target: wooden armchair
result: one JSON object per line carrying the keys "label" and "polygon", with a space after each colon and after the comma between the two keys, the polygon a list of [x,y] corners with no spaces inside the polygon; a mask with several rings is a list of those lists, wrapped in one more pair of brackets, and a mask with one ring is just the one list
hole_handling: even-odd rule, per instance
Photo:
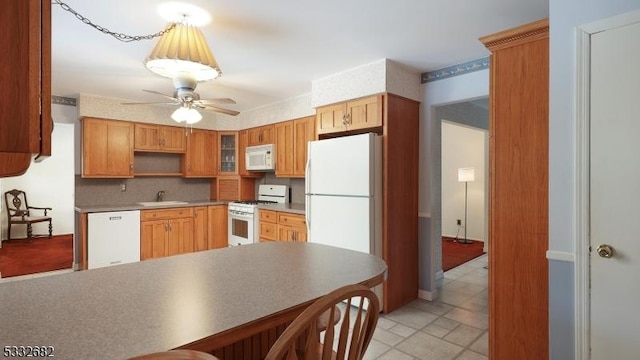
{"label": "wooden armchair", "polygon": [[[45,207],[34,207],[28,205],[26,193],[23,191],[14,189],[4,193],[8,219],[8,225],[7,240],[11,240],[11,229],[13,224],[23,225],[27,225],[27,237],[30,241],[33,237],[32,228],[32,224],[42,222],[49,222],[49,237],[52,237],[52,218],[46,213],[53,208]],[[32,214],[32,210],[44,210],[44,216],[37,216]]]}
{"label": "wooden armchair", "polygon": [[[264,360],[317,360],[321,359],[344,360],[361,360],[371,340],[377,324],[380,308],[379,301],[373,290],[358,284],[345,286],[330,293],[317,300],[300,314],[284,331],[276,341],[267,354]],[[327,327],[323,337],[323,342],[319,341],[322,338],[318,332],[318,322],[322,316],[328,316],[327,323],[337,325]],[[345,307],[342,312],[332,310],[337,306]],[[343,317],[335,320],[335,316]]]}

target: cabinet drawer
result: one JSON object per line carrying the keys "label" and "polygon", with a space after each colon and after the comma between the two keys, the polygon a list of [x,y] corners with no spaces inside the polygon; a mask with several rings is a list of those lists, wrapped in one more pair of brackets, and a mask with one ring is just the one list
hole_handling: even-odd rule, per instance
{"label": "cabinet drawer", "polygon": [[275,223],[265,222],[261,221],[260,223],[259,238],[262,239],[272,240],[276,240],[277,230],[277,226]]}
{"label": "cabinet drawer", "polygon": [[259,218],[262,223],[263,221],[275,223],[277,222],[277,211],[265,210],[260,209],[259,212]]}
{"label": "cabinet drawer", "polygon": [[192,206],[187,208],[173,208],[158,210],[141,210],[141,221],[150,220],[154,220],[176,218],[189,217],[193,217],[193,210]]}
{"label": "cabinet drawer", "polygon": [[306,229],[306,224],[305,217],[301,215],[279,212],[278,215],[278,224],[299,227],[305,227]]}

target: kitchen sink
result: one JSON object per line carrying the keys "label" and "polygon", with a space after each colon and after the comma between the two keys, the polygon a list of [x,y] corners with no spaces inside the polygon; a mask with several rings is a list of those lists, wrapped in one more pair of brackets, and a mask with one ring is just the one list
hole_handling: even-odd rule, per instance
{"label": "kitchen sink", "polygon": [[140,202],[137,204],[148,207],[157,206],[178,205],[184,205],[188,204],[188,202],[182,201],[154,201],[150,202]]}

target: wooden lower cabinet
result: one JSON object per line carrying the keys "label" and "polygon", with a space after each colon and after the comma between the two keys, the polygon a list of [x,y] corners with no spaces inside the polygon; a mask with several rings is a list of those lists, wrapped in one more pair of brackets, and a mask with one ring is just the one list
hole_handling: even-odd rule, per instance
{"label": "wooden lower cabinet", "polygon": [[141,260],[144,260],[192,252],[194,251],[194,215],[193,208],[170,208],[172,209],[150,210],[145,210],[141,211]]}
{"label": "wooden lower cabinet", "polygon": [[175,208],[155,210],[141,210],[141,260],[164,257],[174,255],[227,247],[227,205],[212,205],[181,208]]}
{"label": "wooden lower cabinet", "polygon": [[209,249],[208,239],[209,227],[208,206],[200,206],[198,207],[194,207],[194,228],[193,232],[194,238],[194,251],[201,251]]}
{"label": "wooden lower cabinet", "polygon": [[228,224],[227,220],[228,218],[227,205],[214,205],[212,206],[208,206],[207,210],[208,214],[208,224],[207,228],[208,236],[208,249],[224,248],[228,246]]}
{"label": "wooden lower cabinet", "polygon": [[307,242],[307,237],[306,220],[304,215],[261,209],[260,214],[259,239],[261,241],[290,241]]}

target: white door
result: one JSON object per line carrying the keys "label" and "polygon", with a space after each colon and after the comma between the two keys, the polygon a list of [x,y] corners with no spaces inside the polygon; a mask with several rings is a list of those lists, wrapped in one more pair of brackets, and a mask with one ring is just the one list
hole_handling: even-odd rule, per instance
{"label": "white door", "polygon": [[[614,359],[618,360],[637,359],[640,355],[640,242],[640,137],[640,22],[597,33],[591,35],[591,47],[590,182],[591,280],[591,359]],[[613,247],[613,256],[609,258],[601,257],[596,248],[605,244]]]}
{"label": "white door", "polygon": [[306,177],[306,193],[313,194],[347,195],[368,196],[373,193],[373,179],[372,175],[373,157],[372,134],[357,135],[310,142],[308,155],[309,159]]}

